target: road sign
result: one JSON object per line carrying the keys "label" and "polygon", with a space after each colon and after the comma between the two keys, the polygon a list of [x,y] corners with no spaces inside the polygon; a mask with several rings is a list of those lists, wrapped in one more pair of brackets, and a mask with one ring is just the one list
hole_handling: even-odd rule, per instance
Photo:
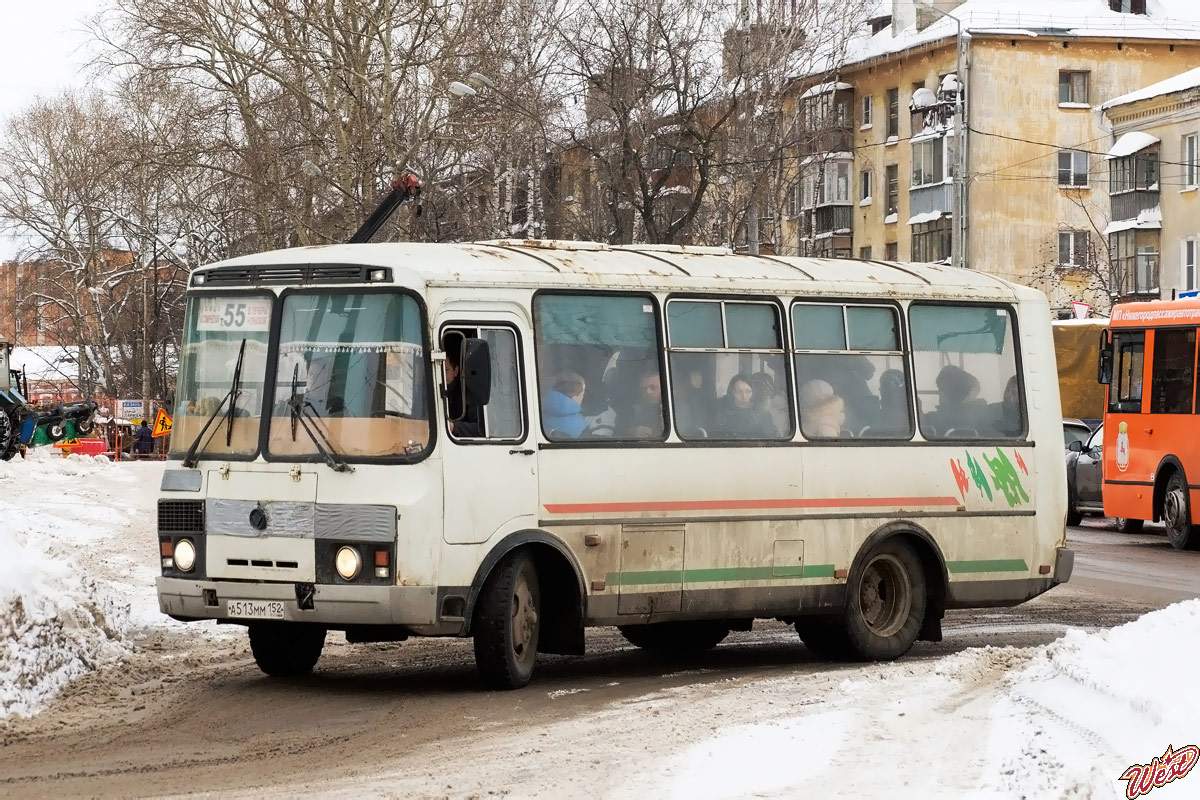
{"label": "road sign", "polygon": [[117,410],[117,415],[119,419],[128,420],[138,419],[144,417],[144,407],[141,400],[125,400],[123,399],[118,401]]}
{"label": "road sign", "polygon": [[159,409],[158,413],[153,426],[152,433],[152,437],[158,437],[168,435],[171,431],[173,421],[171,417],[167,415],[164,409]]}
{"label": "road sign", "polygon": [[54,448],[64,448],[75,447],[79,445],[79,439],[66,439],[55,443],[51,446]]}
{"label": "road sign", "polygon": [[1087,319],[1090,308],[1090,304],[1079,302],[1072,302],[1072,306],[1075,319]]}

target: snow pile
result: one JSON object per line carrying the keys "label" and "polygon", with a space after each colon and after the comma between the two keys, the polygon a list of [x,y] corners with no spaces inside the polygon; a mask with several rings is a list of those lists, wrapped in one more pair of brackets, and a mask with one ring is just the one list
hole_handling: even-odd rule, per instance
{"label": "snow pile", "polygon": [[[152,495],[146,492],[130,492],[130,484],[160,465],[117,465],[102,457],[74,456],[65,458],[48,448],[31,450],[28,459],[0,462],[0,615],[0,717],[33,714],[72,679],[121,658],[131,649],[139,618],[146,616],[142,601],[134,618],[130,613],[133,585],[121,581],[143,582],[147,577],[119,553],[129,547],[121,538],[137,530],[144,537],[146,508]],[[146,549],[153,552],[153,542],[147,539]]]}

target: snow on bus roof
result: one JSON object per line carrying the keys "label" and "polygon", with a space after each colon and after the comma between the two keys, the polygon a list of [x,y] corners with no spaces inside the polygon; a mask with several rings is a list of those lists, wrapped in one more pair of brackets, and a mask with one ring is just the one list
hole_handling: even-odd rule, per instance
{"label": "snow on bus roof", "polygon": [[457,244],[409,243],[345,244],[288,249],[244,256],[200,268],[204,271],[284,264],[332,264],[351,263],[392,268],[398,283],[441,285],[503,285],[614,288],[711,288],[715,285],[734,285],[751,291],[783,286],[797,289],[822,283],[834,284],[853,293],[882,293],[894,288],[922,296],[1013,297],[1021,288],[985,273],[941,265],[735,254],[724,248],[653,245],[611,246],[603,243],[542,240],[495,240]]}

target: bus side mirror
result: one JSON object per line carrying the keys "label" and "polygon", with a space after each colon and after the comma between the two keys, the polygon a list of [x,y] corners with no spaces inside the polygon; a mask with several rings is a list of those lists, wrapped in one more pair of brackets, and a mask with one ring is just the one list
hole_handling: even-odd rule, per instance
{"label": "bus side mirror", "polygon": [[1081,453],[1083,450],[1083,442],[1075,440],[1071,442],[1068,446],[1068,451],[1076,453]]}
{"label": "bus side mirror", "polygon": [[490,399],[491,379],[490,354],[487,342],[481,339],[468,338],[463,341],[460,355],[461,383],[463,387],[464,408],[471,406],[477,407],[487,405]]}
{"label": "bus side mirror", "polygon": [[1113,351],[1111,345],[1101,348],[1099,355],[1098,370],[1097,380],[1099,384],[1106,385],[1111,383],[1113,356]]}

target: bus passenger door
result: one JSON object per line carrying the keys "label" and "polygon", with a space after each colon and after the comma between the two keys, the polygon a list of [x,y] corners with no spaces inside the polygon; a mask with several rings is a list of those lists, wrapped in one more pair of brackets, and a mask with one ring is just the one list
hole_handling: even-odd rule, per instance
{"label": "bus passenger door", "polygon": [[[535,440],[529,429],[525,386],[528,327],[516,314],[503,312],[481,313],[451,313],[438,317],[439,348],[447,354],[439,380],[442,451],[444,482],[444,540],[453,544],[478,544],[519,529],[537,527],[537,464]],[[454,373],[464,338],[478,338],[487,342],[490,356],[491,385],[489,402],[483,408],[466,408],[463,420],[450,420],[450,406],[445,391],[447,370]]]}

